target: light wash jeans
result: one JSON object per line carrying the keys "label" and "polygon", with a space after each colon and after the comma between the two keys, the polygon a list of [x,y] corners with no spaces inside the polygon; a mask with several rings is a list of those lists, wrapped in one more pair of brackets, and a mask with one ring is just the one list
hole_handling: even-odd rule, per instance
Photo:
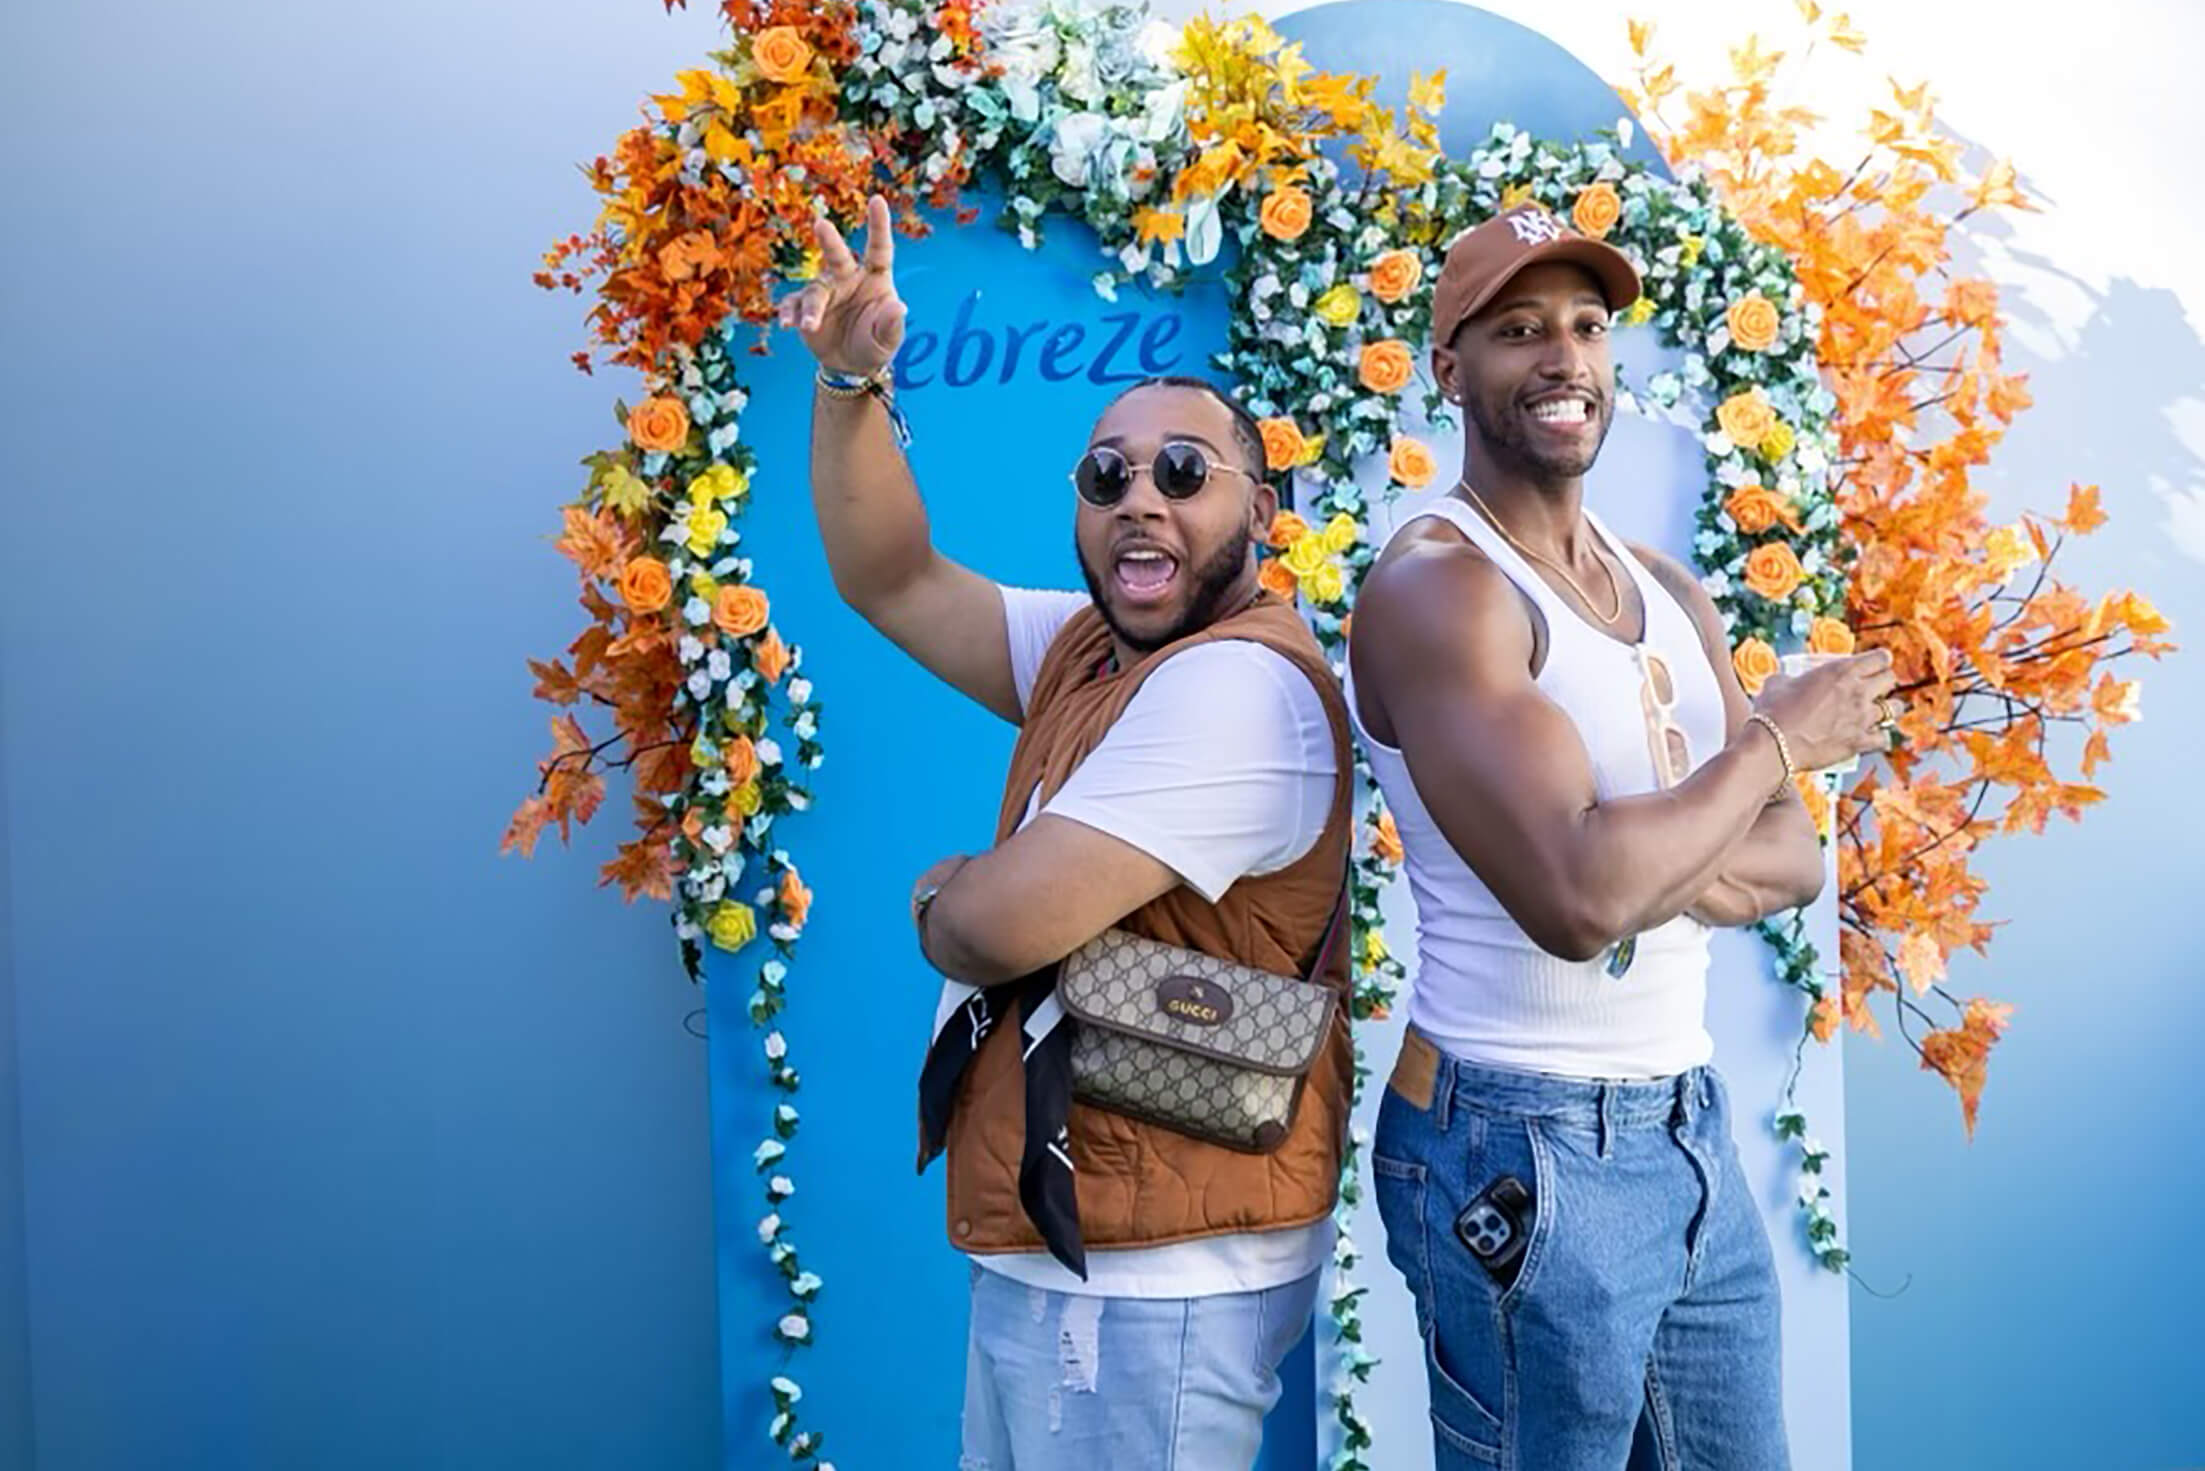
{"label": "light wash jeans", "polygon": [[1173,1299],[1079,1296],[1035,1288],[974,1266],[961,1471],[1247,1471],[1260,1451],[1263,1417],[1281,1396],[1277,1368],[1310,1324],[1321,1272],[1268,1291]]}
{"label": "light wash jeans", "polygon": [[[1424,1345],[1438,1471],[1784,1471],[1788,1464],[1780,1388],[1779,1294],[1765,1229],[1737,1160],[1722,1080],[1708,1067],[1655,1082],[1583,1082],[1482,1067],[1441,1056],[1429,1108],[1387,1087],[1373,1147],[1375,1189],[1392,1259],[1413,1292]],[[1536,1191],[1529,1245],[1515,1280],[1505,1291],[1456,1236],[1455,1219],[1481,1188],[1511,1174]]]}

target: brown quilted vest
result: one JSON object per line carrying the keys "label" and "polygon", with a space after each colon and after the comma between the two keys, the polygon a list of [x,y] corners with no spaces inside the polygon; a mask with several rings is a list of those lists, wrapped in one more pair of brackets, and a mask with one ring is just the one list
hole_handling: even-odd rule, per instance
{"label": "brown quilted vest", "polygon": [[[1246,640],[1271,648],[1305,672],[1319,692],[1332,732],[1339,779],[1328,823],[1310,852],[1278,874],[1239,879],[1214,906],[1183,885],[1119,921],[1131,932],[1286,975],[1300,975],[1313,958],[1337,900],[1351,841],[1352,751],[1344,700],[1314,638],[1293,609],[1266,593],[1249,607],[1118,672],[1108,669],[1113,644],[1104,621],[1092,607],[1075,614],[1053,642],[1038,673],[1006,783],[997,841],[1016,831],[1037,789],[1045,803],[1103,738],[1148,675],[1175,653],[1218,639]],[[1088,1248],[1125,1248],[1312,1223],[1328,1213],[1334,1201],[1348,1110],[1352,1057],[1344,1002],[1336,1008],[1284,1143],[1268,1155],[1241,1153],[1077,1103],[1070,1108],[1069,1128],[1082,1233]],[[1020,1029],[1014,1024],[996,1028],[966,1068],[948,1134],[947,1221],[956,1248],[982,1254],[1042,1249],[1042,1242],[1017,1197],[1024,1109]],[[1323,981],[1344,996],[1350,958],[1345,942],[1337,946]]]}

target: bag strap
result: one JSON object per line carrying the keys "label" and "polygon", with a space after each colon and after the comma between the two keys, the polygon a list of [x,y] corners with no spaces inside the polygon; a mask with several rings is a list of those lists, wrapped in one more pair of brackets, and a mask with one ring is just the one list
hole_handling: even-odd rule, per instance
{"label": "bag strap", "polygon": [[1347,928],[1351,910],[1353,868],[1351,860],[1343,879],[1339,895],[1314,960],[1304,973],[1303,980],[1313,982],[1319,981],[1335,952],[1342,934]]}

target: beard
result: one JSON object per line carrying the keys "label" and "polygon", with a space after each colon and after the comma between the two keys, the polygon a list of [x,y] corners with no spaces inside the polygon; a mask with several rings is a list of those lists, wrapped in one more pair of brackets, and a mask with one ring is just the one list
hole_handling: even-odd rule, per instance
{"label": "beard", "polygon": [[1229,541],[1202,563],[1183,568],[1190,582],[1184,610],[1179,619],[1158,635],[1141,635],[1124,626],[1109,603],[1103,579],[1090,564],[1075,540],[1075,551],[1090,598],[1112,633],[1126,646],[1145,656],[1216,623],[1235,601],[1235,587],[1247,569],[1249,551],[1245,541]]}
{"label": "beard", "polygon": [[1611,395],[1601,395],[1598,407],[1599,433],[1589,448],[1581,453],[1554,453],[1541,449],[1532,441],[1530,412],[1511,399],[1496,411],[1477,398],[1467,397],[1464,404],[1483,441],[1496,458],[1522,470],[1535,482],[1548,483],[1581,478],[1590,472],[1612,424],[1615,403]]}

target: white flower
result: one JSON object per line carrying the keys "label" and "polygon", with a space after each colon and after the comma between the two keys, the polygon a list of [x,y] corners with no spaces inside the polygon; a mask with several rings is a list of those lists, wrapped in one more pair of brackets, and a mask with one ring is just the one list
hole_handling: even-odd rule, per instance
{"label": "white flower", "polygon": [[1058,73],[1060,90],[1067,98],[1084,103],[1101,103],[1107,94],[1099,73],[1092,43],[1084,38],[1076,38],[1065,44],[1063,61]]}
{"label": "white flower", "polygon": [[1798,1189],[1798,1199],[1801,1206],[1813,1207],[1823,1194],[1823,1188],[1815,1175],[1808,1173],[1801,1173]]}
{"label": "white flower", "polygon": [[978,27],[986,40],[988,58],[1003,69],[1005,78],[1034,83],[1055,70],[1061,53],[1056,32],[1047,17],[1027,8],[1004,6],[982,10]]}
{"label": "white flower", "polygon": [[754,1151],[754,1167],[761,1168],[779,1159],[786,1154],[786,1146],[778,1139],[768,1139],[760,1143]]}
{"label": "white flower", "polygon": [[778,1236],[783,1223],[777,1213],[770,1213],[758,1222],[757,1233],[761,1244],[769,1244]]}
{"label": "white flower", "polygon": [[810,1331],[808,1318],[800,1313],[792,1313],[783,1317],[777,1325],[777,1332],[784,1339],[791,1342],[803,1342],[808,1339]]}
{"label": "white flower", "polygon": [[791,724],[792,731],[802,740],[809,740],[816,733],[817,725],[816,719],[811,711],[807,710]]}
{"label": "white flower", "polygon": [[800,1274],[790,1282],[790,1292],[800,1299],[807,1299],[817,1293],[823,1285],[823,1281],[815,1274],[808,1271]]}
{"label": "white flower", "polygon": [[713,683],[708,673],[700,669],[692,673],[687,682],[687,688],[692,697],[701,701],[710,695]]}
{"label": "white flower", "polygon": [[706,845],[716,854],[724,854],[733,842],[733,835],[730,829],[722,824],[715,824],[703,830],[702,837]]}
{"label": "white flower", "polygon": [[796,1383],[784,1376],[777,1376],[768,1382],[773,1393],[783,1401],[794,1403],[802,1399],[802,1391]]}
{"label": "white flower", "polygon": [[784,1175],[776,1175],[769,1181],[768,1188],[769,1195],[778,1200],[787,1198],[795,1194],[796,1188],[792,1180]]}
{"label": "white flower", "polygon": [[1160,18],[1151,18],[1142,27],[1133,40],[1135,48],[1150,65],[1160,70],[1169,70],[1172,66],[1172,55],[1179,47],[1181,40],[1180,28]]}
{"label": "white flower", "polygon": [[810,701],[813,689],[811,682],[807,679],[799,677],[791,681],[788,688],[789,698],[793,703],[804,704]]}
{"label": "white flower", "polygon": [[769,1061],[778,1062],[785,1058],[788,1049],[785,1037],[778,1030],[766,1035],[763,1045],[765,1054]]}
{"label": "white flower", "polygon": [[1161,143],[1171,136],[1181,119],[1188,82],[1183,79],[1148,94],[1145,100],[1139,135],[1147,143]]}
{"label": "white flower", "polygon": [[701,597],[692,596],[685,604],[683,610],[685,621],[692,625],[700,625],[709,620],[711,613],[711,606]]}
{"label": "white flower", "polygon": [[690,635],[684,635],[677,646],[677,650],[680,661],[685,667],[696,663],[705,656],[705,648],[701,641]]}
{"label": "white flower", "polygon": [[1051,143],[1052,170],[1058,179],[1075,188],[1086,187],[1092,172],[1092,156],[1109,132],[1109,119],[1101,113],[1077,112],[1060,117],[1055,123]]}
{"label": "white flower", "polygon": [[731,659],[723,648],[714,648],[709,654],[706,664],[707,672],[714,681],[722,681],[728,679],[732,673]]}
{"label": "white flower", "polygon": [[1824,1145],[1816,1136],[1808,1135],[1801,1142],[1802,1151],[1808,1155],[1825,1155],[1827,1151]]}
{"label": "white flower", "polygon": [[754,744],[754,751],[763,766],[776,766],[782,763],[783,757],[781,749],[776,742],[769,738],[761,738]]}
{"label": "white flower", "polygon": [[[787,967],[778,959],[767,962],[761,969],[761,977],[768,982],[777,985],[781,983],[787,974]],[[793,1117],[794,1110],[790,1108],[789,1113]]]}

